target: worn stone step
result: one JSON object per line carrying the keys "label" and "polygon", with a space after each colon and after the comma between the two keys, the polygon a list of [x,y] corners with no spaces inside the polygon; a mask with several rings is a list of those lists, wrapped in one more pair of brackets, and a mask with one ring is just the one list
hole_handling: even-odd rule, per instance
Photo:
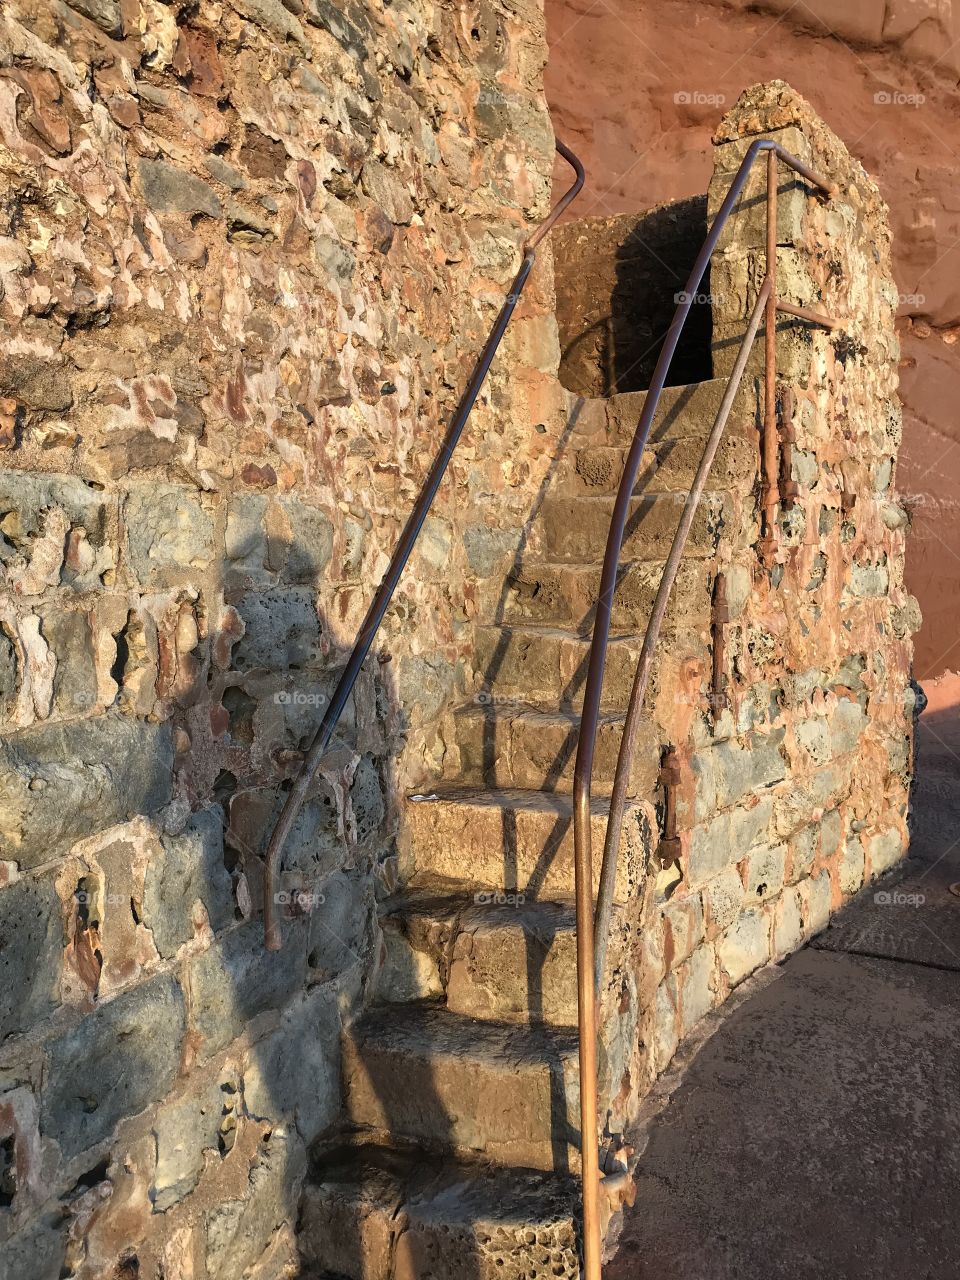
{"label": "worn stone step", "polygon": [[577,1188],[574,1179],[536,1171],[497,1169],[482,1161],[424,1161],[423,1152],[365,1143],[344,1145],[316,1159],[303,1191],[297,1243],[304,1264],[342,1280],[445,1280],[524,1280],[531,1275],[576,1280],[580,1273],[576,1222]]}
{"label": "worn stone step", "polygon": [[479,1154],[499,1165],[569,1172],[579,1164],[577,1037],[575,1029],[477,1021],[430,1002],[374,1008],[351,1026],[343,1037],[343,1066],[347,1115],[353,1124],[406,1140],[421,1142],[438,1152]]}
{"label": "worn stone step", "polygon": [[[571,899],[574,893],[574,849],[571,796],[561,794],[511,789],[449,787],[408,801],[404,809],[399,839],[406,863],[422,873],[462,880],[466,868],[471,879],[504,892],[522,893],[527,901]],[[643,886],[646,867],[658,837],[652,805],[645,802],[629,806],[625,820],[616,887],[616,900],[625,902]],[[607,807],[605,800],[594,798],[592,805],[593,891],[598,889]]]}
{"label": "worn stone step", "polygon": [[378,978],[377,990],[380,1001],[398,1003],[421,999],[439,999],[451,1012],[478,1019],[574,1026],[577,1020],[575,911],[572,902],[527,901],[522,893],[511,893],[436,877],[420,876],[382,907],[380,918],[385,944],[385,959]]}
{"label": "worn stone step", "polygon": [[[456,779],[496,786],[571,792],[581,718],[574,711],[545,710],[490,694],[460,709],[455,715],[456,735],[461,757]],[[604,715],[598,724],[592,789],[597,796],[610,795],[622,736],[624,716]],[[644,722],[634,757],[629,793],[633,797],[650,795],[656,784],[659,767],[659,737],[652,722]]]}
{"label": "worn stone step", "polygon": [[[509,625],[531,624],[570,628],[580,634],[589,634],[595,619],[601,572],[600,567],[548,562],[524,564],[510,575],[501,618]],[[647,625],[663,572],[664,561],[641,561],[621,563],[614,595],[611,623],[613,631],[642,633]],[[700,559],[682,560],[671,594],[662,632],[665,639],[684,628],[703,628],[709,626],[714,573],[712,563]]]}
{"label": "worn stone step", "polygon": [[[544,500],[540,515],[544,558],[597,566],[602,563],[612,518],[615,499],[611,496],[589,496],[570,497],[549,494]],[[631,498],[620,558],[661,562],[668,554],[687,499],[686,493],[664,493]],[[728,493],[709,491],[704,494],[696,512],[684,552],[685,557],[707,557],[714,553],[721,528],[733,519],[733,501]]]}
{"label": "worn stone step", "polygon": [[[581,706],[589,659],[590,638],[563,629],[525,625],[521,627],[481,626],[475,632],[475,662],[485,690],[493,697],[567,708]],[[601,703],[612,711],[621,712],[627,707],[642,643],[642,636],[636,633],[612,636],[608,646]],[[705,629],[702,634],[693,633],[684,635],[684,657],[706,657],[708,650],[709,634]]]}
{"label": "worn stone step", "polygon": [[[709,435],[728,384],[727,378],[715,378],[691,385],[666,387],[662,391],[648,440],[650,447],[671,439],[689,439]],[[619,392],[604,398],[572,398],[570,441],[574,449],[583,443],[627,447],[632,443],[648,391]],[[732,434],[745,434],[759,422],[758,387],[746,381],[741,388],[732,408],[727,429]]]}
{"label": "worn stone step", "polygon": [[[707,441],[707,434],[689,437],[667,438],[650,442],[644,453],[633,491],[634,495],[688,492],[693,484]],[[621,446],[587,445],[568,453],[561,462],[553,492],[565,496],[614,495],[619,489],[628,451]],[[759,436],[752,423],[731,425],[723,435],[709,473],[709,485],[715,489],[746,494],[752,489],[757,477],[759,461]]]}

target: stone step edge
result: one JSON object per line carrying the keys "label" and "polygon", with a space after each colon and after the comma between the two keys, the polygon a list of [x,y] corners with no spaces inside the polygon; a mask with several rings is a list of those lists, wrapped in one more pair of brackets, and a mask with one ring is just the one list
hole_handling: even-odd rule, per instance
{"label": "stone step edge", "polygon": [[[421,872],[414,875],[403,887],[380,902],[378,913],[381,920],[404,915],[433,916],[458,923],[464,912],[477,904],[477,894],[494,895],[504,892],[494,886],[478,881],[463,882],[430,872]],[[536,899],[508,904],[512,909],[512,917],[494,918],[491,923],[508,925],[511,919],[520,922],[524,915],[539,914],[554,909],[560,918],[557,922],[562,929],[575,928],[575,899],[571,896],[564,898]],[[570,913],[570,920],[564,920],[561,913]],[[490,901],[491,906],[501,905]]]}
{"label": "stone step edge", "polygon": [[[409,793],[406,797],[407,803],[479,806],[509,810],[523,809],[531,812],[572,817],[572,797],[570,793],[548,791],[540,789],[509,788],[445,782],[426,792]],[[591,815],[603,819],[609,811],[610,798],[594,795],[591,800]],[[628,808],[642,808],[641,802],[628,803]]]}
{"label": "stone step edge", "polygon": [[[577,709],[560,704],[551,705],[535,702],[527,702],[510,695],[499,696],[494,692],[483,691],[467,701],[458,704],[450,709],[455,719],[477,718],[504,719],[528,718],[532,723],[545,722],[567,724],[572,730],[579,724],[581,716]],[[627,713],[606,708],[601,711],[597,726],[610,726],[623,725]],[[645,719],[653,719],[648,715]]]}
{"label": "stone step edge", "polygon": [[[398,1004],[371,1005],[345,1029],[346,1037],[359,1047],[379,1031],[395,1029],[400,1043],[394,1046],[406,1053],[422,1053],[426,1056],[450,1055],[465,1064],[494,1050],[501,1056],[503,1066],[512,1063],[516,1068],[556,1066],[567,1058],[574,1059],[577,1053],[577,1036],[575,1027],[488,1019],[480,1020],[450,1010],[436,1001],[425,1000]],[[372,1042],[390,1049],[392,1043],[385,1036]]]}
{"label": "stone step edge", "polygon": [[[303,1190],[304,1199],[320,1200],[334,1196],[338,1188],[345,1192],[343,1199],[357,1208],[378,1210],[402,1232],[412,1211],[428,1209],[442,1199],[441,1221],[450,1221],[451,1191],[459,1187],[470,1187],[482,1207],[485,1200],[489,1210],[483,1214],[508,1227],[525,1228],[531,1226],[530,1210],[547,1210],[532,1223],[545,1224],[575,1220],[580,1185],[574,1176],[557,1172],[497,1165],[480,1157],[448,1153],[435,1160],[425,1161],[423,1147],[370,1128],[341,1132],[311,1151],[309,1167]],[[478,1220],[476,1213],[459,1219],[466,1226]]]}
{"label": "stone step edge", "polygon": [[[633,391],[614,392],[606,396],[583,396],[571,391],[567,391],[569,415],[579,410],[578,417],[588,417],[594,414],[604,415],[610,411],[627,409],[635,411],[638,418],[649,394],[649,388]],[[708,388],[722,396],[730,379],[722,376],[687,384],[673,384],[665,386],[662,390],[658,407],[658,415],[666,408],[673,409],[683,400],[685,394],[695,393],[703,388]],[[746,382],[739,394],[747,400],[755,394]],[[580,432],[575,422],[571,433],[577,436]]]}

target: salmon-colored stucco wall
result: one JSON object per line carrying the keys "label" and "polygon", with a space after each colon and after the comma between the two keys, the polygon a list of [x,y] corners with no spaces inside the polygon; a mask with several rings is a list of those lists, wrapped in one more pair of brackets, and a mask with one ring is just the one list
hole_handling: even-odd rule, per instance
{"label": "salmon-colored stucco wall", "polygon": [[546,85],[556,131],[583,157],[589,184],[575,210],[577,217],[633,211],[706,191],[711,171],[711,132],[745,86],[782,77],[802,93],[876,179],[891,208],[896,279],[900,290],[901,392],[904,405],[904,437],[897,483],[914,518],[907,563],[908,585],[921,604],[925,622],[916,637],[916,674],[922,679],[960,668],[960,246],[960,99],[957,90],[960,31],[949,31],[951,9],[904,9],[894,0],[837,0],[818,15],[819,3],[771,4],[771,13],[679,0],[644,6],[634,0],[546,0],[550,51]]}

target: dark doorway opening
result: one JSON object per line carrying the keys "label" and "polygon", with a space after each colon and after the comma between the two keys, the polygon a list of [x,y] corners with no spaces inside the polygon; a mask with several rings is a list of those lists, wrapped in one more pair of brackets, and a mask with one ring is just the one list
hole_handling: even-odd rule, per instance
{"label": "dark doorway opening", "polygon": [[[644,213],[570,221],[554,231],[554,259],[561,352],[560,379],[569,390],[585,396],[601,396],[647,389],[680,294],[685,290],[690,271],[707,234],[707,203],[705,195],[664,205]],[[667,379],[667,385],[687,385],[712,378],[709,267],[698,289]]]}

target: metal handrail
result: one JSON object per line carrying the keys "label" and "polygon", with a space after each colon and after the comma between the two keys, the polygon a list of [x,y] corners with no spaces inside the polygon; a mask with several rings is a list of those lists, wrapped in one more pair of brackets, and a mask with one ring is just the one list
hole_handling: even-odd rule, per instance
{"label": "metal handrail", "polygon": [[[764,546],[771,549],[777,509],[777,467],[775,333],[777,311],[832,328],[835,321],[790,304],[778,304],[776,290],[777,158],[829,198],[837,194],[837,186],[813,171],[772,139],[762,138],[751,143],[698,255],[662,347],[628,455],[614,506],[604,557],[581,717],[573,786],[578,992],[581,1146],[582,1159],[584,1280],[601,1280],[601,1188],[597,1116],[597,999],[601,988],[627,789],[653,655],[682,552],[711,466],[761,322],[765,315],[763,478]],[[673,541],[642,646],[621,741],[607,826],[595,918],[592,889],[591,782],[614,595],[621,550],[640,463],[679,337],[711,257],[759,153],[767,152],[766,272],[725,393]]]}
{"label": "metal handrail", "polygon": [[267,847],[264,877],[264,925],[266,950],[279,950],[283,942],[276,910],[278,870],[286,842],[320,766],[323,757],[402,574],[492,362],[534,264],[537,247],[582,188],[585,176],[581,161],[559,139],[555,139],[556,151],[574,170],[575,180],[546,218],[523,243],[523,260],[496,320],[395,549],[387,569],[360,628],[351,653],[295,781],[284,804]]}

